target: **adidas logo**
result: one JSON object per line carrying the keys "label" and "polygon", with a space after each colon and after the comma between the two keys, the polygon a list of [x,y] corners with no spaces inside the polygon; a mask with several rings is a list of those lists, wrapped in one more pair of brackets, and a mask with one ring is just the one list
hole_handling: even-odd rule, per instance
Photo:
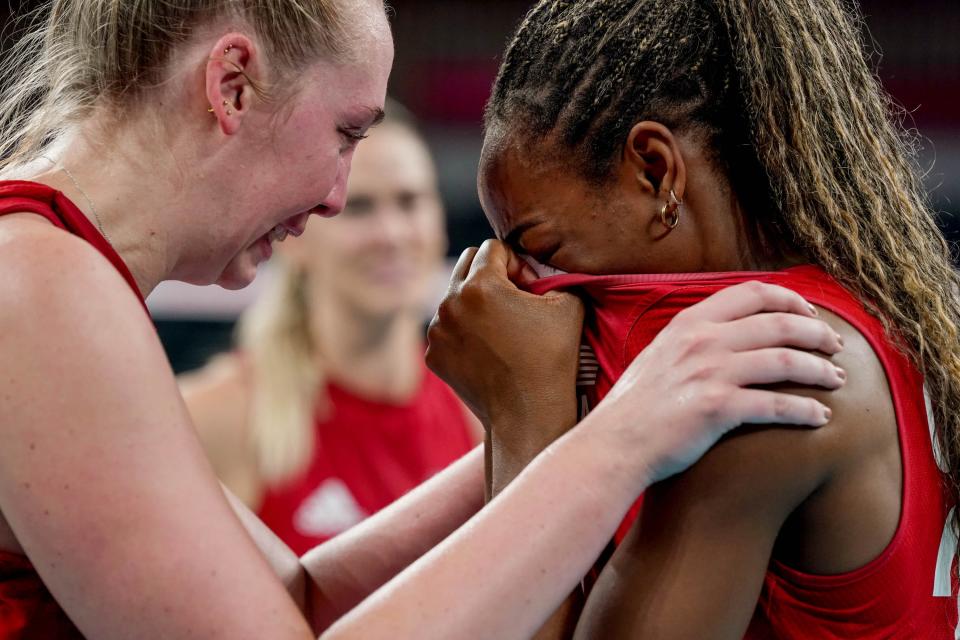
{"label": "adidas logo", "polygon": [[295,513],[293,523],[296,530],[304,536],[317,537],[333,537],[359,523],[369,515],[360,506],[344,482],[336,478],[330,478],[319,485],[314,491],[300,506]]}

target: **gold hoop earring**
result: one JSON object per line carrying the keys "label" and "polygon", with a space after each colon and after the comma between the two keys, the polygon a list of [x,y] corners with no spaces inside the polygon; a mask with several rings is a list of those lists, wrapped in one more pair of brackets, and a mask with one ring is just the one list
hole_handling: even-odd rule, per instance
{"label": "gold hoop earring", "polygon": [[677,197],[673,189],[669,192],[670,200],[665,204],[660,213],[660,222],[669,230],[674,230],[679,225],[681,218],[681,207],[683,203]]}

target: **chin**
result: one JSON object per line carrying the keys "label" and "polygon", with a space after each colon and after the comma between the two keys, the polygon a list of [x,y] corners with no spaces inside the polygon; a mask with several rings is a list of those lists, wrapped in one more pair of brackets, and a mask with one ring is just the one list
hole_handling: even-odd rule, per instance
{"label": "chin", "polygon": [[257,274],[257,266],[251,262],[247,265],[245,260],[243,265],[232,261],[215,282],[215,284],[226,290],[239,290],[247,287],[253,282]]}

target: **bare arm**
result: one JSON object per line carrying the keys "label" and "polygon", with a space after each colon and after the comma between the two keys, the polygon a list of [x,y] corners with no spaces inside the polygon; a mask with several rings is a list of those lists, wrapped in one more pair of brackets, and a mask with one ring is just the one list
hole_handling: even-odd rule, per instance
{"label": "bare arm", "polygon": [[[898,501],[888,506],[884,494],[899,496],[899,486],[890,487],[889,457],[897,464],[896,428],[889,400],[884,398],[885,376],[868,345],[848,324],[830,317],[848,345],[833,361],[853,374],[842,390],[829,393],[811,388],[791,389],[831,403],[835,418],[827,428],[817,431],[777,428],[740,431],[716,446],[687,472],[650,488],[646,495],[642,513],[590,594],[576,638],[711,638],[736,640],[742,638],[752,617],[775,544],[782,535],[799,543],[780,550],[793,560],[803,558],[804,569],[840,574],[872,559],[883,549],[896,527],[899,511]],[[817,541],[829,531],[829,540]]]}
{"label": "bare arm", "polygon": [[480,510],[483,505],[484,477],[482,447],[478,447],[461,459],[387,508],[335,538],[305,554],[301,561],[310,577],[308,593],[310,599],[314,629],[325,629],[435,546]]}
{"label": "bare arm", "polygon": [[640,638],[738,640],[743,637],[757,603],[764,576],[779,529],[792,510],[823,481],[824,468],[805,464],[811,460],[796,451],[813,448],[808,441],[822,436],[816,433],[771,430],[737,435],[718,445],[691,471],[650,488],[646,495],[642,515],[602,573],[591,594],[576,633],[577,638],[629,639]]}
{"label": "bare arm", "polygon": [[[489,473],[491,495],[495,496],[503,492],[544,449],[574,426],[576,418],[575,368],[567,373],[567,385],[558,385],[558,391],[566,391],[561,398],[551,398],[533,411],[526,412],[525,424],[494,423],[489,426],[489,433],[491,437],[490,452],[491,457]],[[578,584],[556,611],[532,637],[536,640],[552,640],[572,637],[584,603],[582,588]],[[575,367],[577,349],[571,348],[571,362]]]}
{"label": "bare arm", "polygon": [[228,489],[224,489],[232,507],[256,545],[318,634],[432,548],[477,512],[483,505],[483,489],[482,450],[478,448],[396,502],[365,521],[309,552],[300,558],[237,498]]}
{"label": "bare arm", "polygon": [[[151,324],[116,272],[86,244],[50,228],[45,232],[31,230],[0,250],[0,269],[18,276],[0,280],[0,352],[7,367],[0,424],[0,508],[49,589],[86,636],[98,638],[167,638],[206,637],[304,639],[310,636],[308,625],[234,515],[201,449]],[[342,619],[326,635],[330,637],[447,637],[458,634],[494,638],[529,637],[594,559],[634,495],[650,482],[686,467],[736,423],[770,418],[777,408],[797,423],[822,424],[824,411],[818,402],[739,389],[758,380],[725,381],[721,393],[701,393],[697,384],[686,387],[690,401],[680,408],[658,400],[679,382],[671,377],[643,375],[642,365],[588,420],[545,452],[485,510]],[[798,306],[797,297],[759,287],[753,295],[701,307],[723,315]],[[689,321],[673,340],[703,337],[706,324]],[[491,565],[487,558],[510,549],[505,561]],[[479,476],[464,472],[464,484],[475,486]],[[669,431],[650,428],[666,420],[675,426]],[[536,539],[539,545],[515,545],[516,541]],[[775,371],[778,358],[767,358]]]}
{"label": "bare arm", "polygon": [[[467,632],[471,638],[529,638],[548,618],[597,557],[631,502],[651,481],[684,470],[715,442],[717,435],[740,423],[768,422],[773,415],[791,415],[790,422],[818,425],[825,422],[825,408],[818,402],[740,386],[800,376],[832,388],[840,384],[834,371],[815,356],[799,353],[789,368],[779,348],[745,355],[729,352],[729,341],[743,332],[736,320],[761,310],[788,310],[810,316],[807,303],[783,290],[754,284],[731,289],[678,318],[630,368],[601,405],[585,421],[550,446],[474,518],[339,621],[323,638],[443,638]],[[544,328],[570,324],[568,303],[528,301],[526,313],[517,314],[515,287],[508,285],[505,247],[487,242],[481,250],[466,253],[455,271],[451,291],[431,329],[428,361],[458,392],[486,424],[501,424],[504,406],[517,406],[503,395],[523,399],[535,396],[524,376],[511,376],[512,355],[534,346],[533,364],[551,361],[554,346],[566,354],[577,335],[576,327],[547,351],[529,337],[544,333]],[[747,350],[800,342],[802,347],[838,351],[834,331],[810,318],[802,321],[801,336],[777,336],[742,347]],[[477,354],[484,354],[485,367],[475,367]],[[685,402],[664,402],[666,397],[683,397]],[[523,420],[506,419],[503,424],[523,425]],[[704,432],[704,420],[714,426]],[[670,430],[654,427],[671,423]]]}
{"label": "bare arm", "polygon": [[2,245],[0,269],[18,276],[0,280],[0,359],[5,363],[0,430],[0,509],[48,588],[87,638],[128,638],[133,629],[140,638],[230,637],[235,638],[308,638],[309,627],[233,514],[200,447],[149,319],[115,270],[87,244],[44,224],[31,221],[13,224],[18,240]]}
{"label": "bare arm", "polygon": [[[622,468],[608,464],[607,446],[584,432],[571,435],[536,461],[507,489],[478,515],[331,628],[323,638],[444,638],[469,630],[470,638],[529,638],[584,573],[616,525],[621,510],[607,508],[617,498],[625,508],[634,492],[632,478]],[[608,485],[601,498],[594,485],[580,482],[580,475],[589,473]],[[536,544],[517,545],[517,540],[535,540]]]}

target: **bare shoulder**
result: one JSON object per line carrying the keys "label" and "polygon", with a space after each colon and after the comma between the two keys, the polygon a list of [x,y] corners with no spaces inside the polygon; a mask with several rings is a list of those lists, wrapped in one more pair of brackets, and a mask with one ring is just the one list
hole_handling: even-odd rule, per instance
{"label": "bare shoulder", "polygon": [[845,350],[830,360],[847,371],[847,384],[837,392],[798,386],[781,386],[777,389],[817,398],[833,409],[833,421],[818,430],[776,424],[739,428],[718,444],[686,472],[648,489],[641,514],[601,575],[587,603],[576,637],[702,637],[707,624],[714,638],[742,638],[754,610],[772,556],[799,568],[821,573],[842,573],[877,557],[896,529],[899,501],[898,474],[889,472],[897,463],[897,431],[884,372],[870,344],[853,326],[823,309],[820,314],[844,338]]}
{"label": "bare shoulder", "polygon": [[885,373],[876,354],[865,337],[844,319],[824,309],[820,309],[821,317],[839,333],[844,342],[844,350],[829,360],[847,373],[847,383],[835,391],[797,385],[777,385],[778,390],[816,398],[831,408],[834,416],[829,424],[819,430],[777,425],[740,429],[716,446],[687,474],[687,482],[694,482],[709,493],[738,491],[748,489],[750,493],[772,491],[781,496],[800,500],[841,470],[896,443],[896,426]]}
{"label": "bare shoulder", "polygon": [[114,311],[119,314],[134,313],[140,319],[146,319],[139,302],[119,273],[97,250],[84,240],[53,226],[38,216],[25,214],[6,217],[0,225],[0,269],[9,276],[0,280],[0,319],[4,322],[20,321],[26,329],[36,320],[56,321],[58,311],[85,310],[91,313],[103,313],[102,304],[111,304]]}
{"label": "bare shoulder", "polygon": [[158,637],[289,637],[292,627],[306,632],[292,603],[233,515],[201,447],[152,323],[126,282],[92,246],[53,227],[26,220],[0,224],[0,270],[13,276],[0,278],[0,359],[3,379],[0,408],[0,511],[52,594],[86,637],[120,637],[134,628],[150,629]]}

